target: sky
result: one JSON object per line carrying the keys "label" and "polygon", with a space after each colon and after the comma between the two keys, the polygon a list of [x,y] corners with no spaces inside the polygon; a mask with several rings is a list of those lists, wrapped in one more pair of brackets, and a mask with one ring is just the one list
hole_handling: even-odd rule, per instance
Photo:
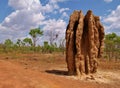
{"label": "sky", "polygon": [[23,39],[27,37],[30,37],[29,33],[30,29],[40,27],[43,32],[44,30],[44,35],[41,37],[39,42],[37,43],[41,43],[44,41],[50,40],[49,39],[48,31],[52,31],[55,33],[59,33],[58,40],[59,41],[63,39],[64,39],[65,35],[66,26],[67,26],[69,21],[69,17],[75,9],[76,10],[82,10],[85,15],[88,10],[92,10],[94,14],[95,15],[100,16],[101,22],[104,26],[105,30],[105,34],[114,32],[120,35],[120,0],[0,0],[0,43],[3,43],[6,39],[10,39],[15,42],[18,39]]}

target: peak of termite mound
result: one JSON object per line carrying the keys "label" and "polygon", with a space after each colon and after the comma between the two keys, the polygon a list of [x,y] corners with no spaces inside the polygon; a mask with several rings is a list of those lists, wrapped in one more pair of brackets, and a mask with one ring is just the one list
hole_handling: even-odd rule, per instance
{"label": "peak of termite mound", "polygon": [[66,30],[66,58],[68,70],[69,75],[78,74],[87,74],[96,72],[97,70],[98,63],[97,58],[100,58],[102,56],[103,50],[104,40],[103,42],[104,36],[104,28],[100,22],[99,16],[95,16],[91,10],[88,10],[88,11],[85,16],[83,14],[81,10],[79,11],[75,10],[71,15],[70,18],[69,23]]}

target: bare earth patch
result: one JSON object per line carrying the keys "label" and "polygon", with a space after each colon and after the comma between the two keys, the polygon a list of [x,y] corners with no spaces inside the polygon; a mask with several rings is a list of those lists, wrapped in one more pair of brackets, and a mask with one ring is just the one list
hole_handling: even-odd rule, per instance
{"label": "bare earth patch", "polygon": [[[55,56],[49,55],[33,55],[29,54],[25,55],[19,55],[18,54],[17,59],[12,59],[11,55],[1,56],[0,61],[0,88],[119,88],[120,84],[120,78],[119,73],[120,75],[120,69],[107,69],[100,68],[98,71],[98,73],[94,74],[94,76],[91,75],[82,77],[83,78],[79,79],[75,76],[67,76],[67,72],[64,56],[58,55],[53,55]],[[8,57],[7,59],[5,58]]]}

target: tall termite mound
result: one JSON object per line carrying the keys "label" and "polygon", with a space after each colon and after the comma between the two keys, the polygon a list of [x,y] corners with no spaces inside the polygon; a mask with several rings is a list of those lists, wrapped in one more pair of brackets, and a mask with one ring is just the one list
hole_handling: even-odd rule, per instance
{"label": "tall termite mound", "polygon": [[94,73],[96,72],[98,67],[98,63],[97,59],[101,57],[103,52],[104,41],[104,29],[102,25],[98,16],[93,15],[92,11],[90,9],[85,16],[83,15],[82,11],[75,11],[71,14],[70,18],[69,23],[66,30],[66,59],[68,71],[69,76],[70,75],[76,75],[74,74],[80,75],[85,74]]}

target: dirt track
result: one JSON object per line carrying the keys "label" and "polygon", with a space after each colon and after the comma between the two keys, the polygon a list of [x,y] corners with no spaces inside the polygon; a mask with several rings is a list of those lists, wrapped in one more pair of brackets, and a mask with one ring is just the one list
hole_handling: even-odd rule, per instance
{"label": "dirt track", "polygon": [[[116,84],[102,83],[97,82],[93,81],[86,81],[75,79],[75,77],[71,77],[61,74],[63,75],[59,75],[59,72],[60,71],[54,70],[48,70],[47,72],[43,71],[35,70],[27,68],[22,65],[18,63],[15,63],[11,61],[7,60],[0,60],[0,88],[119,88],[119,83],[118,82],[116,86]],[[52,74],[52,71],[55,73],[56,73],[56,74]],[[57,74],[58,72],[58,75],[55,75]],[[118,81],[119,82],[120,80]]]}

